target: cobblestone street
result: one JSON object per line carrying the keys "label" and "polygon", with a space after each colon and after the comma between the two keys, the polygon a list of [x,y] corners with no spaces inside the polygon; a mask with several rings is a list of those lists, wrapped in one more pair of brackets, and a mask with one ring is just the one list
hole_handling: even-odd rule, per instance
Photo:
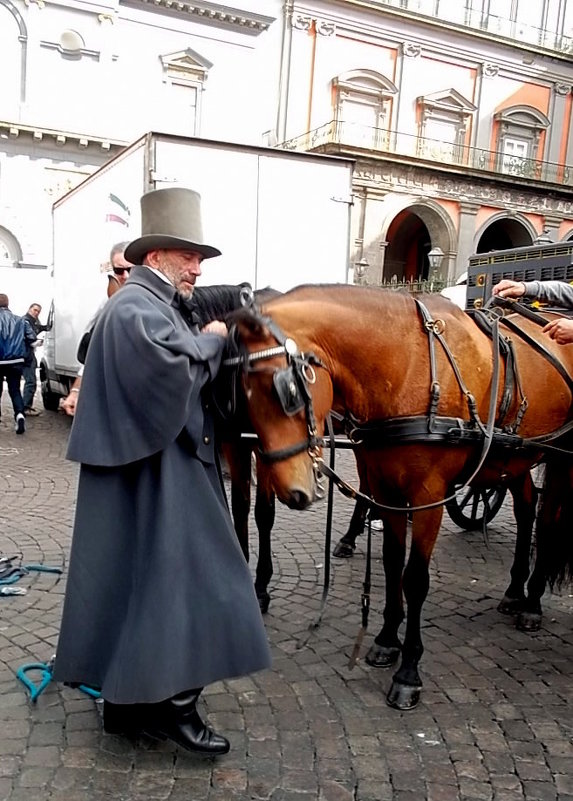
{"label": "cobblestone street", "polygon": [[[169,744],[142,739],[136,742],[102,733],[99,704],[80,691],[50,683],[34,704],[15,673],[23,663],[48,661],[55,651],[65,584],[78,469],[64,458],[70,419],[49,412],[28,420],[25,436],[15,436],[9,399],[4,393],[0,429],[0,552],[6,556],[22,554],[22,563],[62,568],[64,573],[31,572],[14,585],[28,590],[26,595],[0,597],[0,801],[245,801],[257,798],[284,801],[573,801],[573,590],[545,597],[542,629],[533,635],[517,631],[512,620],[496,612],[507,583],[514,541],[513,520],[507,502],[491,524],[487,544],[481,532],[461,532],[446,515],[432,562],[431,588],[424,612],[423,694],[418,708],[405,714],[390,709],[384,700],[393,672],[369,668],[362,660],[351,672],[347,665],[360,624],[360,600],[365,564],[365,538],[360,538],[353,559],[333,561],[330,593],[321,625],[301,648],[299,642],[320,609],[324,561],[325,501],[301,514],[279,506],[272,540],[275,565],[270,608],[265,620],[275,660],[272,671],[208,687],[202,707],[212,724],[231,739],[231,754],[216,761],[198,759]],[[374,556],[372,605],[364,652],[381,626],[383,585],[380,533],[373,538]],[[335,498],[333,544],[346,530],[353,504],[338,493]],[[352,458],[346,451],[337,459],[345,477],[354,480]]]}

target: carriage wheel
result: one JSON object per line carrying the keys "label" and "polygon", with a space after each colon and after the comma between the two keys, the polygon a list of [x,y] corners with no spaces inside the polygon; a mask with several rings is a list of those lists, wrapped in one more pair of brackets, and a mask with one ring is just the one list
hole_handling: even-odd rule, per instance
{"label": "carriage wheel", "polygon": [[453,522],[461,528],[470,531],[483,528],[485,517],[485,524],[491,522],[502,506],[507,491],[506,487],[496,487],[484,489],[465,487],[457,492],[454,498],[446,504],[446,509]]}

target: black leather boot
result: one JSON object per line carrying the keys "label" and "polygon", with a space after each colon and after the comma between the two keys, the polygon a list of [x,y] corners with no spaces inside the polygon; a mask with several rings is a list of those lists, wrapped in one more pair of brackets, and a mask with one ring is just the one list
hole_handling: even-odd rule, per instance
{"label": "black leather boot", "polygon": [[144,731],[151,736],[171,739],[180,746],[188,750],[210,756],[220,755],[228,752],[230,748],[230,742],[223,736],[218,734],[209,728],[202,720],[196,708],[197,701],[201,692],[201,689],[180,694],[162,703],[155,706],[152,719],[144,724]]}
{"label": "black leather boot", "polygon": [[115,704],[104,700],[103,705],[103,728],[106,733],[135,736],[141,728],[141,705],[135,704]]}

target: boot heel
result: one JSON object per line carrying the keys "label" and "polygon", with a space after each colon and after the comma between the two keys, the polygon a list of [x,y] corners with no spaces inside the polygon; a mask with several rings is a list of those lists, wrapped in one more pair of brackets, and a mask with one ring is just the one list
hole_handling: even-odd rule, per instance
{"label": "boot heel", "polygon": [[140,728],[139,717],[139,710],[137,705],[132,705],[114,704],[104,700],[103,707],[103,728],[106,733],[111,734],[133,736],[137,734]]}

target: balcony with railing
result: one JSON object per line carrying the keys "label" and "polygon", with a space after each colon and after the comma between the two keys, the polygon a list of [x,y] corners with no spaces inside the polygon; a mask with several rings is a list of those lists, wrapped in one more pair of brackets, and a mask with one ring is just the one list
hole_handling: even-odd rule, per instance
{"label": "balcony with railing", "polygon": [[[483,11],[482,3],[465,3],[460,0],[455,3],[449,2],[445,4],[436,0],[378,0],[380,6],[393,8],[399,11],[412,13],[438,21],[472,29],[518,42],[523,45],[543,48],[566,54],[573,54],[573,38],[557,30],[558,25],[556,20],[555,29],[542,28],[521,20],[500,16],[493,13]],[[534,19],[537,8],[535,1],[531,0],[530,15]],[[541,3],[539,3],[539,13],[541,10]]]}
{"label": "balcony with railing", "polygon": [[357,150],[380,155],[396,155],[418,159],[435,168],[439,164],[455,166],[470,170],[533,181],[540,181],[569,186],[573,185],[573,166],[509,155],[500,151],[494,151],[431,139],[398,131],[389,131],[344,121],[333,121],[298,137],[288,140],[279,146],[284,149],[298,151],[323,151],[353,154]]}

